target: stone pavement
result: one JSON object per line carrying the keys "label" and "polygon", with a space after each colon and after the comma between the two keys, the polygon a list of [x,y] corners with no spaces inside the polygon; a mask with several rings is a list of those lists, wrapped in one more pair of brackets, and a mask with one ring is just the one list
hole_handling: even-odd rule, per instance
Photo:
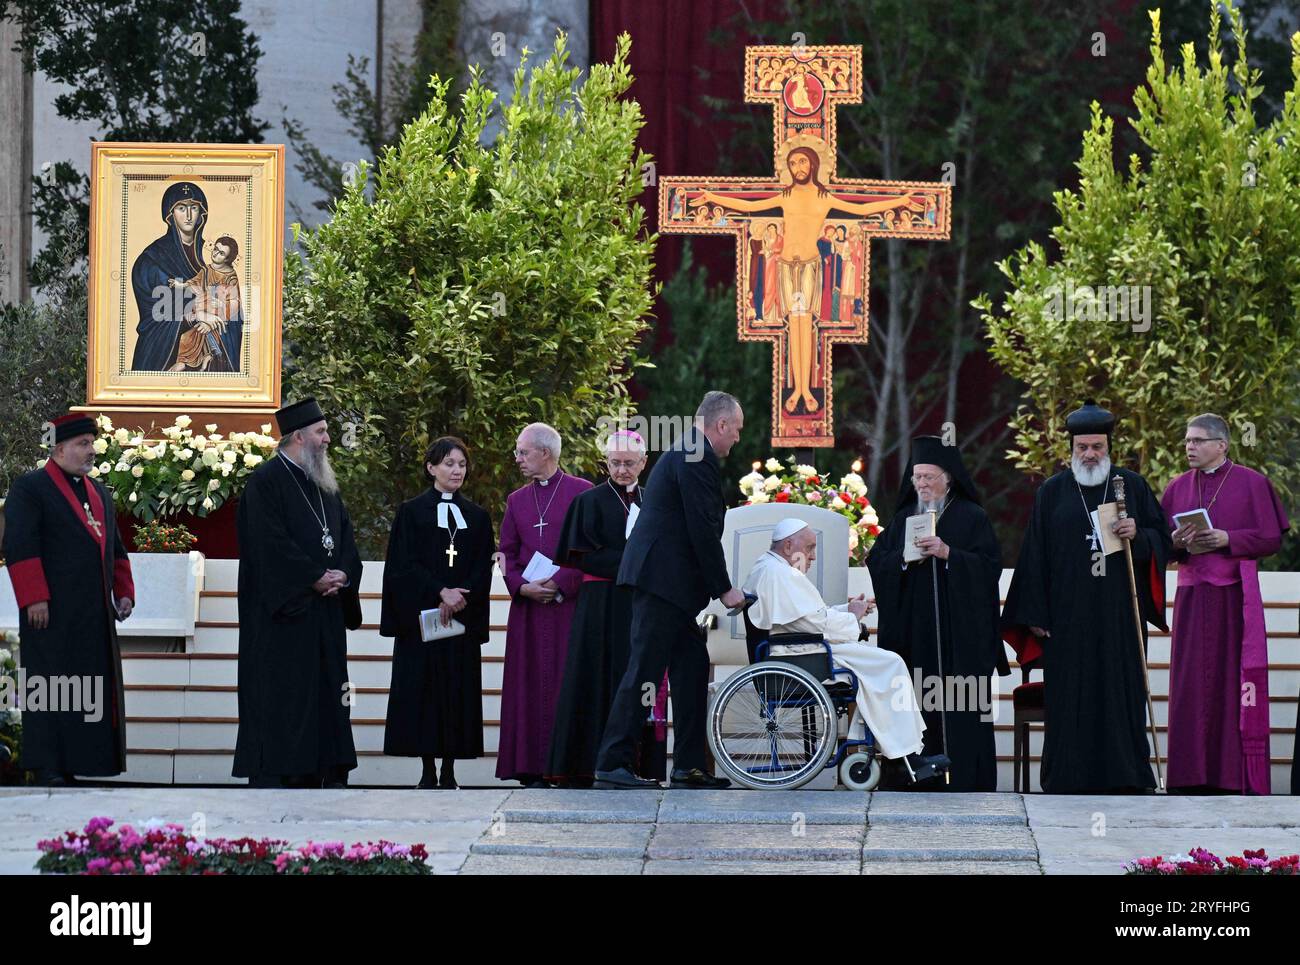
{"label": "stone pavement", "polygon": [[36,841],[78,827],[97,814],[138,826],[150,820],[175,821],[209,837],[266,836],[290,840],[424,842],[436,872],[472,874],[1117,874],[1126,860],[1139,855],[1184,853],[1197,845],[1222,854],[1263,847],[1273,856],[1300,852],[1300,798],[1119,796],[1086,797],[998,794],[859,793],[844,791],[593,791],[474,789],[455,792],[365,789],[298,791],[236,788],[102,787],[63,789],[0,789],[0,874],[29,874],[37,857]]}

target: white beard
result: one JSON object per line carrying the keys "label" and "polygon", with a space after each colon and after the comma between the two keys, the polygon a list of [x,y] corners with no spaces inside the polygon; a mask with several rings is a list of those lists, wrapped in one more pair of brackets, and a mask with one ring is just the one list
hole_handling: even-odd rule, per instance
{"label": "white beard", "polygon": [[1078,456],[1073,456],[1071,460],[1071,466],[1074,477],[1080,486],[1096,486],[1103,485],[1108,478],[1112,467],[1110,459],[1107,455],[1092,469],[1087,468]]}
{"label": "white beard", "polygon": [[302,455],[302,468],[313,482],[324,492],[332,494],[339,492],[337,480],[326,450],[322,448],[318,449],[305,448]]}
{"label": "white beard", "polygon": [[932,501],[927,501],[918,499],[919,512],[925,513],[928,512],[938,513],[942,511],[946,501],[946,495]]}

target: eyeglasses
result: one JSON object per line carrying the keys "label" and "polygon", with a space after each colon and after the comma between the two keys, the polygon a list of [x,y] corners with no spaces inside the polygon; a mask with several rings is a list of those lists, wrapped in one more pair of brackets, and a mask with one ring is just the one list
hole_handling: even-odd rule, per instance
{"label": "eyeglasses", "polygon": [[527,458],[533,450],[531,449],[517,449],[514,450],[513,455],[517,458]]}
{"label": "eyeglasses", "polygon": [[939,473],[914,473],[911,478],[913,484],[933,482],[942,478],[944,474],[941,472]]}
{"label": "eyeglasses", "polygon": [[607,463],[610,468],[615,470],[624,469],[635,469],[641,461],[637,459],[627,460],[622,460],[608,459]]}
{"label": "eyeglasses", "polygon": [[1206,443],[1213,441],[1226,441],[1221,437],[1188,437],[1184,439],[1185,445],[1192,445],[1198,447]]}

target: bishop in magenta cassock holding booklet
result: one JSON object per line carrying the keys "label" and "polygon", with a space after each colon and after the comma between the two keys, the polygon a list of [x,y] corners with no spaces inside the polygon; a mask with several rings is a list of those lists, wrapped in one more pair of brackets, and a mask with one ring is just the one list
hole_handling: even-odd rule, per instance
{"label": "bishop in magenta cassock holding booklet", "polygon": [[[1224,419],[1207,413],[1189,421],[1184,442],[1190,470],[1170,482],[1161,501],[1173,534],[1174,560],[1179,564],[1171,647],[1169,710],[1169,789],[1186,793],[1226,792],[1264,794],[1270,793],[1268,659],[1264,616],[1256,560],[1277,552],[1290,522],[1267,477],[1226,457],[1231,435]],[[1195,528],[1187,514],[1204,509],[1210,527]]]}
{"label": "bishop in magenta cassock holding booklet", "polygon": [[579,494],[591,488],[590,482],[564,473],[559,467],[561,440],[556,430],[540,422],[527,426],[519,435],[514,458],[529,483],[509,495],[501,528],[500,543],[505,581],[511,597],[507,631],[496,776],[504,780],[516,780],[525,785],[543,786],[559,691],[562,683],[570,629],[583,574],[573,567],[554,567],[553,561],[569,505]]}

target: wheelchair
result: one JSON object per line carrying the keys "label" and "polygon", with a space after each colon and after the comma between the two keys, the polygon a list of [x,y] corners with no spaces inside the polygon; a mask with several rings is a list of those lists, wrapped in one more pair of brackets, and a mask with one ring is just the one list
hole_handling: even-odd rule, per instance
{"label": "wheelchair", "polygon": [[[849,669],[835,666],[830,646],[821,635],[796,633],[770,634],[753,626],[746,611],[744,615],[749,665],[726,680],[713,695],[708,714],[707,740],[719,772],[741,786],[752,789],[794,789],[803,786],[827,768],[838,768],[838,781],[851,790],[869,791],[878,786],[882,773],[882,762],[869,729],[862,740],[839,736],[840,720],[846,721],[858,691],[858,679]],[[807,652],[791,653],[787,648],[805,644]]]}

